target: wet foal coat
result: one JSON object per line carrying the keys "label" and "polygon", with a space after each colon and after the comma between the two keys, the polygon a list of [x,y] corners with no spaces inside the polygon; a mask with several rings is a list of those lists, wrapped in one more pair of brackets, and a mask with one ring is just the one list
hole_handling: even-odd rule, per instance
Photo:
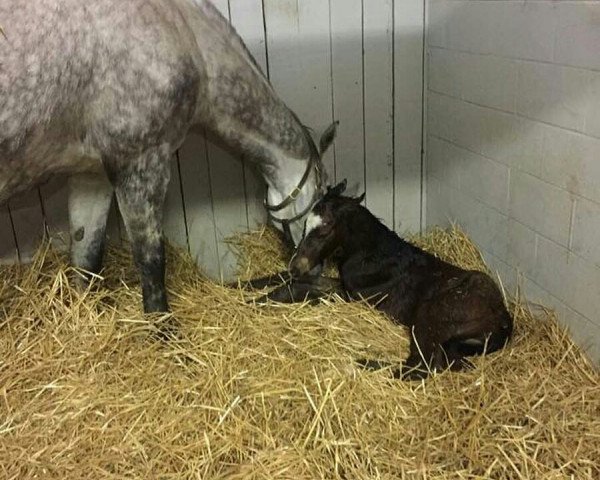
{"label": "wet foal coat", "polygon": [[[291,284],[278,288],[269,297],[281,301],[301,301],[307,297],[314,298],[335,291],[350,299],[365,299],[398,323],[409,327],[411,332],[410,354],[401,371],[395,370],[396,377],[423,378],[432,369],[460,369],[464,367],[466,356],[492,352],[503,347],[512,334],[513,322],[504,304],[502,294],[492,279],[483,272],[465,270],[444,261],[405,241],[389,229],[360,204],[361,199],[340,196],[346,184],[342,183],[328,192],[315,206],[307,220],[306,233],[290,264],[292,279]],[[309,271],[327,258],[334,259],[339,270],[341,284],[333,285],[331,281],[306,277]],[[383,365],[378,362],[362,362],[366,367],[379,368]]]}

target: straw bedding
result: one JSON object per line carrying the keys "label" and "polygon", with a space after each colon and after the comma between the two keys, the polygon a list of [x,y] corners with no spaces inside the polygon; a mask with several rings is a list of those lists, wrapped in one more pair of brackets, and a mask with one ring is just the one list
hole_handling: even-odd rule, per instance
{"label": "straw bedding", "polygon": [[[126,249],[110,250],[104,275],[91,290],[80,294],[72,287],[66,258],[44,245],[30,267],[2,267],[0,334],[0,477],[9,479],[52,478],[170,479],[249,478],[306,479],[329,478],[476,478],[585,479],[600,478],[600,376],[557,323],[551,311],[530,308],[522,298],[509,303],[516,320],[515,338],[504,352],[475,360],[476,368],[469,372],[439,374],[422,384],[393,381],[387,372],[362,372],[351,360],[365,356],[399,362],[408,354],[406,332],[366,305],[329,299],[320,305],[252,305],[247,293],[205,280],[186,254],[170,249],[168,263],[170,300],[181,325],[181,339],[168,345],[157,342],[148,334],[165,318],[142,318],[137,277]],[[280,270],[286,264],[277,237],[268,228],[238,237],[233,244],[240,253],[240,275],[247,278]],[[478,251],[458,228],[448,231],[436,230],[413,241],[462,266],[485,268]]]}

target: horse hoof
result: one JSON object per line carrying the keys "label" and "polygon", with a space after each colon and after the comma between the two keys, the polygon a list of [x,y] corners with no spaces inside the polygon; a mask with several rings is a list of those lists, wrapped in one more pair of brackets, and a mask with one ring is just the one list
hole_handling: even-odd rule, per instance
{"label": "horse hoof", "polygon": [[89,288],[92,283],[93,277],[85,272],[77,270],[71,273],[71,283],[75,290],[79,292],[85,292]]}

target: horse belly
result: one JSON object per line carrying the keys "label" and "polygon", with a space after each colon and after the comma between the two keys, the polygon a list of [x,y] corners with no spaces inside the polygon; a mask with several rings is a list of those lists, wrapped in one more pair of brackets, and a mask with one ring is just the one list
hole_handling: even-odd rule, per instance
{"label": "horse belly", "polygon": [[4,203],[17,194],[24,192],[38,185],[54,175],[61,174],[70,174],[91,171],[97,171],[102,168],[100,156],[98,152],[80,142],[66,140],[60,141],[42,134],[38,136],[39,140],[26,143],[21,155],[0,155],[0,205]]}
{"label": "horse belly", "polygon": [[157,144],[170,144],[174,149],[181,143],[193,116],[198,88],[197,67],[180,44],[188,45],[180,32],[160,16],[166,12],[177,19],[175,2],[102,0],[88,4],[72,0],[54,0],[46,2],[23,2],[0,0],[0,18],[5,36],[0,35],[0,203],[57,173],[78,173],[100,168],[100,159],[120,157],[126,162]]}

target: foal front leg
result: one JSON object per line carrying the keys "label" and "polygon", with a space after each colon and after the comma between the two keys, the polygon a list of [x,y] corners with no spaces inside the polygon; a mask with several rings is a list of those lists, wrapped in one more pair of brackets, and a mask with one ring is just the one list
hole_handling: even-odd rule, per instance
{"label": "foal front leg", "polygon": [[165,259],[162,226],[164,203],[170,176],[170,163],[171,153],[169,147],[165,145],[148,151],[138,157],[129,161],[119,160],[106,162],[107,172],[115,190],[118,203],[131,244],[134,260],[141,277],[144,313],[169,312],[165,284]]}
{"label": "foal front leg", "polygon": [[287,282],[291,280],[291,274],[287,271],[283,271],[278,273],[246,281],[237,281],[227,284],[228,287],[233,288],[237,288],[239,284],[242,288],[247,289],[262,289],[267,287],[271,287],[276,285],[280,285]]}
{"label": "foal front leg", "polygon": [[[231,288],[237,288],[239,284],[243,289],[261,289],[269,287],[278,286],[291,281],[292,277],[289,271],[285,270],[278,273],[265,276],[245,281],[234,281],[226,285]],[[322,265],[317,265],[306,277],[318,277],[322,270]]]}
{"label": "foal front leg", "polygon": [[263,303],[270,300],[282,303],[294,303],[306,301],[310,303],[315,303],[320,299],[336,293],[343,298],[348,297],[339,279],[318,276],[316,277],[304,277],[297,279],[293,279],[288,283],[284,284],[255,301],[258,303]]}

